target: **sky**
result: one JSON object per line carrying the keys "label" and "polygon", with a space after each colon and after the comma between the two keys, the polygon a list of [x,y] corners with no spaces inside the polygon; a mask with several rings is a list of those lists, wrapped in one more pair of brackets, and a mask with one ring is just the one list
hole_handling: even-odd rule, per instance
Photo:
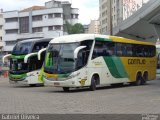
{"label": "sky", "polygon": [[[99,0],[68,0],[69,2],[72,2],[72,8],[79,8],[79,23],[85,24],[89,24],[91,20],[97,20],[99,16]],[[0,0],[0,9],[4,9],[2,10],[4,11],[21,10],[25,8],[30,7],[34,5],[37,5],[44,6],[44,3],[48,1],[51,1],[49,0]],[[67,0],[61,0],[62,1],[67,1]],[[57,1],[61,1],[59,0],[57,0]]]}

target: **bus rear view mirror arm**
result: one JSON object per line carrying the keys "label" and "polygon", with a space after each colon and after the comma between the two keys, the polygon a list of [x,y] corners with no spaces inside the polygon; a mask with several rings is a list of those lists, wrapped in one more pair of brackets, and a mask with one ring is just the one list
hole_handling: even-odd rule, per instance
{"label": "bus rear view mirror arm", "polygon": [[38,51],[38,60],[41,60],[41,56],[42,52],[46,51],[46,48],[44,48]]}
{"label": "bus rear view mirror arm", "polygon": [[6,54],[8,55],[3,56],[3,61],[2,59],[3,65],[5,63],[5,59],[9,59],[7,58],[11,57],[11,54]]}
{"label": "bus rear view mirror arm", "polygon": [[29,53],[31,54],[27,54],[24,59],[24,63],[27,63],[28,59],[32,56],[34,56],[38,54],[39,53]]}
{"label": "bus rear view mirror arm", "polygon": [[77,59],[78,54],[80,50],[86,48],[86,46],[81,46],[77,47],[74,51],[74,58]]}

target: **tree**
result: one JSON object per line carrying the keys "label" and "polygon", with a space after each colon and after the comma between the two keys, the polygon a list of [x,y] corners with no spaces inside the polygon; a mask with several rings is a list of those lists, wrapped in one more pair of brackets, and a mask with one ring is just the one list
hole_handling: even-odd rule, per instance
{"label": "tree", "polygon": [[82,24],[78,23],[77,23],[72,26],[72,30],[71,33],[74,34],[80,33],[84,33],[84,29]]}
{"label": "tree", "polygon": [[68,22],[66,22],[66,30],[68,33],[69,34],[73,34],[84,33],[84,29],[82,24],[81,23],[77,23],[73,25],[72,25]]}

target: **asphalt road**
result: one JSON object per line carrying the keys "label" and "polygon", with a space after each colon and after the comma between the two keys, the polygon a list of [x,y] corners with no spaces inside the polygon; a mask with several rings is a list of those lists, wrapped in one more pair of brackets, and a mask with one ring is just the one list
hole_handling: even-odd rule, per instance
{"label": "asphalt road", "polygon": [[156,80],[148,82],[147,85],[141,86],[128,86],[128,85],[121,87],[105,87],[99,88],[95,91],[91,91],[87,88],[81,89],[75,89],[70,92],[63,92],[62,88],[46,87],[38,87],[16,86],[12,86],[9,84],[7,79],[0,78],[0,113],[15,113],[46,114],[103,114],[140,114],[147,113],[160,114],[160,80]]}

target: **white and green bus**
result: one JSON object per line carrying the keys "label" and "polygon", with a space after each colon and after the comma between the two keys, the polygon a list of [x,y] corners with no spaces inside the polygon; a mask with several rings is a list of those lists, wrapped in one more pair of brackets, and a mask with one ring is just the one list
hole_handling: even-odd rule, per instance
{"label": "white and green bus", "polygon": [[62,87],[64,91],[69,91],[70,88],[85,87],[90,87],[91,90],[95,90],[97,86],[111,85],[118,84],[128,83],[132,83],[136,85],[140,85],[144,84],[149,80],[154,80],[156,77],[156,66],[157,62],[156,55],[156,49],[155,45],[151,43],[138,41],[119,37],[103,35],[91,34],[79,34],[73,35],[64,36],[56,38],[50,42],[48,47],[46,51],[46,56],[44,64],[44,71],[43,75],[44,81],[46,85],[51,85],[57,87]]}
{"label": "white and green bus", "polygon": [[9,82],[12,84],[22,85],[23,84],[27,84],[31,86],[35,86],[38,84],[43,85],[43,80],[38,78],[40,74],[39,73],[44,61],[45,55],[45,50],[49,43],[52,38],[38,38],[36,39],[29,39],[18,42],[14,47],[12,52],[10,53],[12,54],[5,55],[3,58],[3,63],[7,58],[10,62],[9,75]]}

